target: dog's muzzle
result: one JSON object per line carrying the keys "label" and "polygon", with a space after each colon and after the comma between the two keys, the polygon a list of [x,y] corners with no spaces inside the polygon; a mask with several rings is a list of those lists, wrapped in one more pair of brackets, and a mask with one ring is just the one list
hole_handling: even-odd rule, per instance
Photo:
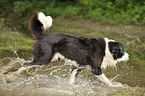
{"label": "dog's muzzle", "polygon": [[128,61],[129,60],[129,56],[125,51],[125,53],[122,57],[122,58],[117,59],[118,62],[124,61]]}

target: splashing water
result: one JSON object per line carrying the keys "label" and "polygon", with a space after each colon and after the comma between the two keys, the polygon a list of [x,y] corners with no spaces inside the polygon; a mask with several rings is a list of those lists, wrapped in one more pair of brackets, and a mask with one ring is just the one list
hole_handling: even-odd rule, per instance
{"label": "splashing water", "polygon": [[[5,82],[0,82],[0,96],[23,96],[27,95],[32,96],[36,95],[37,96],[49,96],[47,95],[54,96],[69,96],[67,95],[74,96],[78,95],[85,96],[100,96],[110,94],[112,94],[124,88],[112,88],[108,87],[104,84],[99,82],[99,80],[92,74],[90,70],[83,70],[79,75],[76,80],[76,83],[72,85],[70,85],[68,84],[71,68],[70,64],[67,63],[63,61],[59,61],[61,62],[55,62],[48,65],[36,68],[31,68],[19,75],[13,75],[11,76],[16,77],[8,83],[7,80],[2,80]],[[13,73],[14,71],[15,70],[20,68],[25,60],[23,59],[17,58],[19,59],[11,59],[9,63],[7,65],[1,66],[0,67],[1,68],[3,68],[3,71],[1,71],[2,77],[5,75],[9,76],[12,75],[8,73]],[[116,78],[115,76],[112,80]],[[118,82],[113,82],[114,84]]]}

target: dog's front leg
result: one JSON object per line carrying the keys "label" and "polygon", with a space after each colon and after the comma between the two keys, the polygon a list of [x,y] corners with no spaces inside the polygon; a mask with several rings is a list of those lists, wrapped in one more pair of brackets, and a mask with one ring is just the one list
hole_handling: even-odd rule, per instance
{"label": "dog's front leg", "polygon": [[72,85],[74,83],[77,76],[82,69],[80,69],[77,67],[73,66],[71,73],[71,75],[69,79],[69,84]]}
{"label": "dog's front leg", "polygon": [[101,81],[109,86],[112,86],[113,85],[106,76],[102,73],[101,75],[94,75],[101,80]]}
{"label": "dog's front leg", "polygon": [[76,76],[77,72],[78,69],[74,69],[71,74],[70,78],[69,79],[69,84],[72,85],[75,81]]}
{"label": "dog's front leg", "polygon": [[93,67],[92,71],[95,76],[101,80],[101,81],[109,86],[112,86],[112,84],[107,77],[103,74],[100,66],[99,66],[95,68]]}
{"label": "dog's front leg", "polygon": [[94,75],[102,81],[102,82],[111,87],[122,87],[124,86],[120,84],[118,85],[113,85],[109,79],[103,74],[101,69],[100,66],[99,66],[95,68],[94,67],[92,71]]}
{"label": "dog's front leg", "polygon": [[127,86],[123,85],[120,83],[116,85],[113,85],[106,76],[102,73],[101,75],[94,75],[98,78],[104,83],[110,87],[125,87]]}

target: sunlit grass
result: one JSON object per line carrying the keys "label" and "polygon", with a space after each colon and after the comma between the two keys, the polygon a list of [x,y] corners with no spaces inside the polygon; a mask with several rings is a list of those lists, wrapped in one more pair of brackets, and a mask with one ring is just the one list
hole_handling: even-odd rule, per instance
{"label": "sunlit grass", "polygon": [[35,41],[33,38],[31,38],[24,34],[19,32],[19,31],[6,30],[5,28],[5,30],[1,30],[1,34],[0,43],[1,47],[0,45],[0,50],[11,50],[11,48],[17,49],[17,50],[21,49],[26,50],[30,50],[32,46]]}

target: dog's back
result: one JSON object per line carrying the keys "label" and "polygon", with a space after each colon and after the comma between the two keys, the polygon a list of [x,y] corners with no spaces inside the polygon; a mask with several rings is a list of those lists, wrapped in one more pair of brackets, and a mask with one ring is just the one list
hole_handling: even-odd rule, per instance
{"label": "dog's back", "polygon": [[24,63],[24,67],[34,66],[39,65],[43,65],[47,64],[52,61],[53,61],[54,57],[57,59],[59,57],[65,60],[72,61],[72,63],[76,66],[73,66],[72,71],[71,80],[70,78],[70,83],[73,83],[75,80],[76,75],[84,68],[83,66],[89,65],[92,69],[92,73],[96,76],[103,82],[110,86],[114,86],[112,84],[103,73],[102,70],[102,68],[106,68],[108,66],[115,66],[117,62],[123,61],[127,61],[129,59],[129,55],[125,52],[123,46],[118,42],[114,40],[110,40],[107,38],[92,38],[88,39],[83,37],[79,37],[67,34],[59,33],[44,33],[42,29],[42,25],[44,28],[44,29],[49,28],[52,24],[52,19],[50,16],[46,16],[41,12],[37,12],[31,17],[29,25],[33,35],[37,40],[33,47],[34,60],[32,62],[28,63]]}

